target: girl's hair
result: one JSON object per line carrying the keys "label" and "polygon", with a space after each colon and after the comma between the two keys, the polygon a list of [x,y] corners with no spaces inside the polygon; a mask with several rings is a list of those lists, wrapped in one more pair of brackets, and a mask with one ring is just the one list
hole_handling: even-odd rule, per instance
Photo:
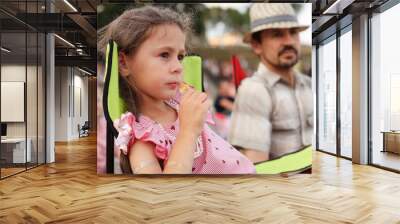
{"label": "girl's hair", "polygon": [[[104,27],[99,30],[98,34],[99,38],[98,45],[98,51],[100,52],[105,56],[106,47],[110,40],[114,41],[118,46],[118,51],[127,54],[135,54],[139,47],[149,36],[153,28],[159,25],[170,24],[177,25],[184,33],[189,34],[191,33],[191,26],[190,17],[186,14],[177,12],[169,8],[163,8],[151,6],[143,6],[145,7],[136,8],[127,10],[121,15]],[[120,94],[126,103],[128,110],[137,116],[138,115],[137,96],[134,86],[131,86],[126,79],[121,76],[119,83]]]}

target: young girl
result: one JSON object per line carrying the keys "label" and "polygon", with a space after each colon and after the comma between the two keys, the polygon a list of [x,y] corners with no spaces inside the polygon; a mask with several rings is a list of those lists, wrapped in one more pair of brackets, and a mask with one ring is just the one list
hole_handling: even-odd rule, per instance
{"label": "young girl", "polygon": [[185,54],[186,35],[190,30],[189,18],[170,9],[146,6],[141,8],[128,10],[100,31],[101,38],[99,44],[103,51],[107,43],[111,40],[115,41],[119,47],[120,93],[127,103],[129,111],[124,114],[114,124],[119,133],[116,144],[121,151],[122,167],[127,161],[133,174],[152,174],[167,173],[226,174],[255,173],[255,169],[252,163],[244,156],[212,131],[207,124],[212,124],[208,110],[210,106],[210,102],[205,93],[197,92],[192,87],[183,93],[179,91],[182,81],[183,68],[181,62]]}

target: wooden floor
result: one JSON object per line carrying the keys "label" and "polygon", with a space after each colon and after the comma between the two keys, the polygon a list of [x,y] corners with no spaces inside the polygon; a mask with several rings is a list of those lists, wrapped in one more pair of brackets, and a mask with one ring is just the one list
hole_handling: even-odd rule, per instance
{"label": "wooden floor", "polygon": [[[1,171],[1,178],[3,178],[19,173],[24,171],[28,169],[31,169],[37,166],[37,164],[29,164],[28,162],[27,167],[25,167],[25,164],[18,164],[18,166],[16,167],[5,167],[7,168],[2,167],[0,173]],[[13,166],[13,165],[14,164],[10,165]]]}
{"label": "wooden floor", "polygon": [[379,165],[391,168],[392,169],[400,170],[400,154],[397,154],[389,152],[383,152],[376,150],[378,151],[374,151],[373,158],[373,163]]}
{"label": "wooden floor", "polygon": [[1,176],[2,178],[5,177],[12,175],[16,173],[18,173],[27,169],[24,167],[22,168],[1,168]]}
{"label": "wooden floor", "polygon": [[303,174],[286,178],[277,176],[203,177],[160,177],[96,176],[96,142],[94,136],[67,144],[56,144],[56,163],[39,167],[0,181],[0,223],[173,223],[324,223],[400,223],[400,175],[368,166],[352,165],[350,161],[341,159],[318,152],[314,154],[314,166],[312,175]]}

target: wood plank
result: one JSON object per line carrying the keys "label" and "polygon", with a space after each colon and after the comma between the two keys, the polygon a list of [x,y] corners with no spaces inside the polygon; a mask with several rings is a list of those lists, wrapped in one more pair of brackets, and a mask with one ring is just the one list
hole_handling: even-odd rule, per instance
{"label": "wood plank", "polygon": [[296,175],[287,177],[271,176],[207,177],[196,176],[176,177],[142,177],[96,175],[96,134],[76,141],[56,145],[56,163],[42,166],[0,181],[0,223],[79,223],[83,222],[106,223],[255,223],[400,223],[400,179],[400,175],[369,166],[356,165],[349,161],[318,152],[314,153],[313,173]]}

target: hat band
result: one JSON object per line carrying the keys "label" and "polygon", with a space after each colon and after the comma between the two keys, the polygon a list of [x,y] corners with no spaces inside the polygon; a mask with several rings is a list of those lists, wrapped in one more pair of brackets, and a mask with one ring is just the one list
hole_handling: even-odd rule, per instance
{"label": "hat band", "polygon": [[268,17],[255,20],[251,23],[251,28],[253,29],[258,26],[272,23],[279,22],[297,22],[297,18],[295,16],[291,15],[277,15],[279,16]]}

